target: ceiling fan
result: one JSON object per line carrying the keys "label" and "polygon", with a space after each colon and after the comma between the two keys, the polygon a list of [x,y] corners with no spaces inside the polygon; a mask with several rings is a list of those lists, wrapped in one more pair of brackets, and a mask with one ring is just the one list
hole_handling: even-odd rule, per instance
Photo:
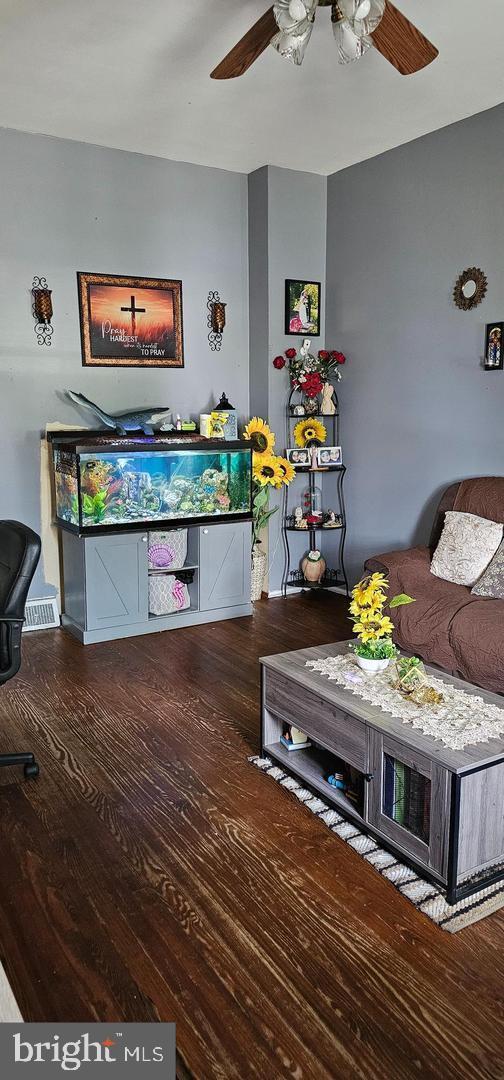
{"label": "ceiling fan", "polygon": [[373,45],[402,75],[415,73],[430,64],[438,55],[437,48],[388,0],[277,0],[233,48],[211,74],[214,79],[228,79],[243,75],[270,43],[283,56],[296,64],[301,64],[312,31],[317,7],[330,7],[333,29],[338,49],[338,58],[341,63],[348,63],[358,59]]}

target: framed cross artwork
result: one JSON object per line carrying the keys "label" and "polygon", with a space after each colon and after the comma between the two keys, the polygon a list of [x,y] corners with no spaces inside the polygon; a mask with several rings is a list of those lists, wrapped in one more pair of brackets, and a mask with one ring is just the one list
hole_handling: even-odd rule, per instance
{"label": "framed cross artwork", "polygon": [[147,367],[183,367],[182,282],[177,280],[129,277],[77,272],[78,285],[82,356],[82,366]]}

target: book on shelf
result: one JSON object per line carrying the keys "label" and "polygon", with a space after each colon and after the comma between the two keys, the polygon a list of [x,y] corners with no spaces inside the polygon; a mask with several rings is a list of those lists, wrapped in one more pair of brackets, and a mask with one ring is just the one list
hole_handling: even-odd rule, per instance
{"label": "book on shelf", "polygon": [[284,724],[280,741],[284,748],[290,751],[304,749],[311,746],[310,740],[307,738],[306,734],[294,725]]}

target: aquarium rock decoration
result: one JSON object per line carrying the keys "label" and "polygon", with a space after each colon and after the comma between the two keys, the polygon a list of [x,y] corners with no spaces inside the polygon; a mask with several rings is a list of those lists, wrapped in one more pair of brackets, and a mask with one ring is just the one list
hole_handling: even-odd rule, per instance
{"label": "aquarium rock decoration", "polygon": [[118,434],[122,435],[132,432],[141,431],[146,435],[154,435],[154,425],[166,424],[172,410],[166,407],[153,407],[146,409],[114,414],[108,414],[82,394],[66,389],[65,394],[76,404],[93,412],[107,427],[111,428]]}

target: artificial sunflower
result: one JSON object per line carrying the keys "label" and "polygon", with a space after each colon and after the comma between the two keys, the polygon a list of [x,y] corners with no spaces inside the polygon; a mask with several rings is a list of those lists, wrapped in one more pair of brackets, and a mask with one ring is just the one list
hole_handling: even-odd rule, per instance
{"label": "artificial sunflower", "polygon": [[275,436],[265,421],[258,417],[253,417],[246,426],[243,433],[245,439],[250,440],[255,454],[262,455],[271,455],[275,442]]}
{"label": "artificial sunflower", "polygon": [[264,453],[260,454],[254,453],[253,458],[253,480],[262,486],[270,485],[274,487],[280,487],[283,481],[283,474],[277,458],[273,455]]}
{"label": "artificial sunflower", "polygon": [[305,418],[297,423],[294,428],[294,438],[297,446],[304,447],[312,443],[323,443],[327,436],[327,432],[323,423],[316,419],[312,418]]}
{"label": "artificial sunflower", "polygon": [[279,467],[282,473],[282,482],[286,485],[291,483],[295,476],[295,469],[287,459],[280,456],[276,458]]}

